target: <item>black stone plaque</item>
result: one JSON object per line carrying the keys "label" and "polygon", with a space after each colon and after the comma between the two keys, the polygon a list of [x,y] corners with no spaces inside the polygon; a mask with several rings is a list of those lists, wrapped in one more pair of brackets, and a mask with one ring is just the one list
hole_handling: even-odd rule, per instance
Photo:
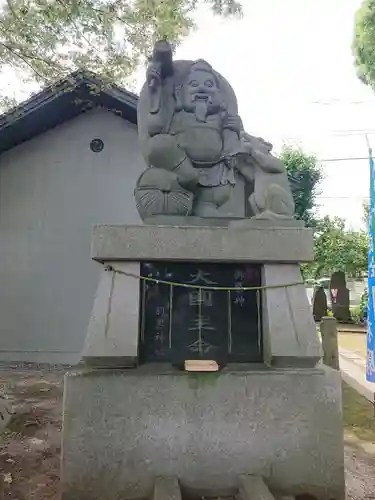
{"label": "black stone plaque", "polygon": [[[169,361],[180,365],[185,359],[214,359],[221,365],[229,362],[262,362],[260,302],[260,292],[255,290],[243,291],[242,287],[261,286],[260,266],[256,265],[197,263],[142,263],[141,274],[146,278],[153,278],[141,282],[142,305],[141,310],[141,361]],[[174,286],[163,283],[163,281],[189,285],[188,287]],[[238,288],[238,290],[227,290],[227,288]]]}

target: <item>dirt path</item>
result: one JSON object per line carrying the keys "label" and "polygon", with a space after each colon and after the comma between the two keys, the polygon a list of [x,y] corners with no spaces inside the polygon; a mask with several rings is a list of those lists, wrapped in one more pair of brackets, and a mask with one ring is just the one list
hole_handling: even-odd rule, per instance
{"label": "dirt path", "polygon": [[[0,498],[6,500],[59,500],[61,414],[64,367],[47,368],[25,365],[20,367],[0,365],[0,392],[3,391],[11,398],[16,414],[10,426],[0,438],[0,476],[2,480],[0,487]],[[345,463],[346,469],[348,499],[355,500],[375,499],[375,441],[355,432],[357,427],[348,419],[346,429]]]}
{"label": "dirt path", "polygon": [[3,473],[3,500],[57,500],[59,484],[61,417],[63,369],[38,369],[26,366],[21,369],[0,366],[0,387],[12,400],[16,414],[13,418],[9,427],[0,438],[0,469]]}
{"label": "dirt path", "polygon": [[375,459],[357,446],[352,444],[346,440],[345,447],[345,460],[346,476],[347,498],[355,500],[370,499],[375,499]]}

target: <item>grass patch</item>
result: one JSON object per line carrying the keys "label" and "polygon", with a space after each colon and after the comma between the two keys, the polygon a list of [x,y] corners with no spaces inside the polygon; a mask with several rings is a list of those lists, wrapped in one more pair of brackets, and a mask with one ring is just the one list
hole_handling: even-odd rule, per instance
{"label": "grass patch", "polygon": [[343,416],[345,429],[351,432],[360,440],[375,443],[375,418],[373,405],[365,398],[347,384],[343,382]]}
{"label": "grass patch", "polygon": [[367,339],[365,334],[356,333],[352,334],[353,333],[338,332],[338,341],[339,347],[343,348],[356,353],[366,359],[367,343]]}

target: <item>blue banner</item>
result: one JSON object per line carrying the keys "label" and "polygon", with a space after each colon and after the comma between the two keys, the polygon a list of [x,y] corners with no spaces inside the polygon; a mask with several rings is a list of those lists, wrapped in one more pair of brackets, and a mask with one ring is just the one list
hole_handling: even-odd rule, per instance
{"label": "blue banner", "polygon": [[371,149],[369,149],[370,182],[369,224],[369,243],[368,266],[368,292],[367,341],[367,352],[366,375],[367,380],[371,382],[375,382],[375,330],[375,313],[374,309],[375,295],[375,273],[374,250],[375,218],[375,168]]}

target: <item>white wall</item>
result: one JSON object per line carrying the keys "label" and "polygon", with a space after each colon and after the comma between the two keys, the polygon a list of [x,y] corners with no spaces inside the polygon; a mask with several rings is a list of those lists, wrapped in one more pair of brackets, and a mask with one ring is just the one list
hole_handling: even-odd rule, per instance
{"label": "white wall", "polygon": [[[136,126],[104,110],[93,110],[5,153],[0,156],[0,360],[22,360],[42,362],[77,362],[83,344],[96,288],[100,265],[90,260],[91,229],[93,224],[134,224],[140,222],[133,198],[133,191],[137,177],[145,167],[138,149]],[[88,146],[93,138],[103,139],[104,149],[99,153],[93,153]]]}

